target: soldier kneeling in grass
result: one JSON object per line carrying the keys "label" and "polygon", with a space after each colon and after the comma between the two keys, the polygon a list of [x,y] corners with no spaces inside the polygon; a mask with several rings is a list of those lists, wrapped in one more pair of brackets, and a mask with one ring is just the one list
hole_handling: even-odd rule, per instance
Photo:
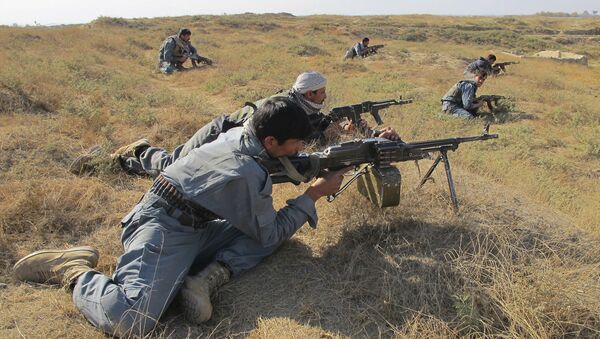
{"label": "soldier kneeling in grass", "polygon": [[486,102],[478,100],[476,95],[477,89],[483,85],[487,77],[487,72],[483,70],[474,70],[475,74],[472,80],[461,80],[452,87],[441,99],[442,105],[442,111],[456,117],[468,119],[478,116],[477,110]]}
{"label": "soldier kneeling in grass", "polygon": [[189,59],[192,61],[192,64],[195,68],[198,62],[210,65],[212,64],[212,60],[199,55],[196,48],[190,43],[191,31],[186,28],[181,28],[177,35],[167,37],[161,46],[159,52],[159,62],[158,67],[161,72],[167,74],[171,74],[178,71],[183,71],[187,69],[182,65]]}

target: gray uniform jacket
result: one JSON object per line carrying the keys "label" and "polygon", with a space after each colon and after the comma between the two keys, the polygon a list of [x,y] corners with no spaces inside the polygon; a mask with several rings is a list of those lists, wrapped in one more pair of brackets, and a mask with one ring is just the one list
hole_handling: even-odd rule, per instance
{"label": "gray uniform jacket", "polygon": [[220,135],[217,140],[197,148],[165,169],[163,176],[170,182],[189,200],[213,212],[253,239],[260,242],[264,246],[271,246],[289,238],[307,221],[312,228],[316,227],[318,221],[314,201],[306,194],[287,201],[287,206],[276,212],[273,207],[272,192],[272,182],[266,170],[257,160],[270,158],[265,149],[249,127],[238,127]]}
{"label": "gray uniform jacket", "polygon": [[477,60],[476,60],[468,65],[465,70],[465,73],[469,72],[472,73],[476,73],[479,71],[484,71],[488,74],[492,74],[492,66],[488,60],[482,57],[481,57]]}
{"label": "gray uniform jacket", "polygon": [[362,56],[362,54],[365,49],[365,47],[362,42],[358,42],[360,43],[355,44],[353,48],[354,52],[356,56]]}
{"label": "gray uniform jacket", "polygon": [[442,98],[442,102],[448,102],[459,106],[467,110],[471,110],[475,100],[476,96],[477,87],[474,81],[466,80],[461,80]]}
{"label": "gray uniform jacket", "polygon": [[[177,61],[175,57],[179,57],[184,52],[177,44],[174,37],[168,37],[165,41],[161,47],[159,51],[159,62],[166,62],[173,63]],[[190,51],[184,51],[190,54],[197,54],[197,49],[189,43],[184,43],[189,50]]]}

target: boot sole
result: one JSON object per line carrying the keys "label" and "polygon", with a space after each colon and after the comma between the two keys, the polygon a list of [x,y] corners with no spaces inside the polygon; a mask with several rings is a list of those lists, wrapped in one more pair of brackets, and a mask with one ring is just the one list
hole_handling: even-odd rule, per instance
{"label": "boot sole", "polygon": [[99,256],[99,252],[95,248],[88,246],[81,246],[79,247],[75,247],[70,249],[62,250],[40,250],[32,253],[22,258],[13,266],[13,270],[15,270],[25,261],[31,258],[40,254],[60,254],[67,255],[73,252],[88,252],[94,256],[94,260],[92,260],[93,268],[97,265],[97,263]]}

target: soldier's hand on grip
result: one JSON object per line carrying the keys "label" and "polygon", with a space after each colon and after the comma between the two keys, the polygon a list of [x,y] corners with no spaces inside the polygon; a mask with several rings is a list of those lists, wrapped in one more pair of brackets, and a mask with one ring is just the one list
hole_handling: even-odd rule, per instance
{"label": "soldier's hand on grip", "polygon": [[306,193],[310,196],[312,200],[316,202],[321,197],[335,194],[340,188],[344,178],[344,173],[345,173],[352,168],[348,167],[338,171],[328,171],[324,173],[321,177],[315,180],[307,190]]}

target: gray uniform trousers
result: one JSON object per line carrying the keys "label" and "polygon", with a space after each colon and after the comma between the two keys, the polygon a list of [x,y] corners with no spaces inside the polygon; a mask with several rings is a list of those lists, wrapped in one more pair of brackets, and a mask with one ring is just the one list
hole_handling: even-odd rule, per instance
{"label": "gray uniform trousers", "polygon": [[89,322],[111,335],[124,336],[143,336],[152,330],[161,316],[173,300],[194,262],[208,262],[215,259],[227,265],[234,276],[255,266],[264,258],[273,253],[280,244],[270,247],[264,247],[258,242],[247,236],[223,219],[206,223],[206,229],[197,229],[181,225],[178,220],[171,218],[163,208],[151,206],[160,198],[152,193],[147,193],[147,198],[137,205],[131,213],[122,220],[123,227],[122,242],[125,251],[118,260],[116,270],[111,278],[97,272],[89,271],[79,277],[73,291],[73,299],[76,305]]}
{"label": "gray uniform trousers", "polygon": [[160,72],[164,73],[165,74],[171,74],[177,71],[179,71],[178,70],[177,66],[171,63],[166,61],[161,61],[163,62],[160,62],[158,67]]}
{"label": "gray uniform trousers", "polygon": [[477,113],[478,109],[474,109],[470,111],[465,109],[454,103],[447,101],[443,101],[442,106],[442,110],[452,115],[453,116],[466,119],[470,119],[475,118]]}
{"label": "gray uniform trousers", "polygon": [[147,174],[153,177],[157,176],[168,166],[176,160],[185,156],[192,150],[199,147],[204,144],[214,141],[219,135],[221,127],[217,123],[217,118],[212,121],[200,129],[184,144],[176,147],[174,151],[170,153],[164,149],[156,147],[149,147],[137,157],[122,158],[121,165],[126,171],[136,174],[142,175]]}

